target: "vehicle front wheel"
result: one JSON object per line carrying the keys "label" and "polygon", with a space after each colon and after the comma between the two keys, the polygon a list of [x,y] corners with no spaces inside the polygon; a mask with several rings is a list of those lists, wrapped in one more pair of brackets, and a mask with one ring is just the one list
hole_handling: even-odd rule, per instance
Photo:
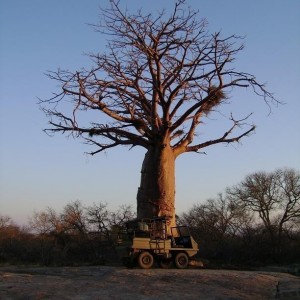
{"label": "vehicle front wheel", "polygon": [[175,257],[175,266],[179,269],[184,269],[188,267],[189,259],[187,254],[182,252],[178,253]]}
{"label": "vehicle front wheel", "polygon": [[144,252],[141,252],[138,258],[138,263],[141,268],[146,269],[150,269],[152,267],[154,260],[152,254],[146,251],[142,251]]}

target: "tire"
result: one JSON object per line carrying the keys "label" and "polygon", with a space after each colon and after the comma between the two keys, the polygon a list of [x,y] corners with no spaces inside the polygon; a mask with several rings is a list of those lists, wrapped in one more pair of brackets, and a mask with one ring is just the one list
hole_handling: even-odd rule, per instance
{"label": "tire", "polygon": [[146,251],[142,251],[144,252],[141,252],[138,258],[138,263],[141,268],[146,269],[150,269],[152,267],[154,260],[152,254]]}
{"label": "tire", "polygon": [[159,266],[163,269],[167,269],[172,267],[173,263],[173,260],[171,259],[161,259],[159,262]]}
{"label": "tire", "polygon": [[175,257],[175,266],[179,269],[184,269],[188,267],[189,259],[187,254],[183,252],[178,253]]}

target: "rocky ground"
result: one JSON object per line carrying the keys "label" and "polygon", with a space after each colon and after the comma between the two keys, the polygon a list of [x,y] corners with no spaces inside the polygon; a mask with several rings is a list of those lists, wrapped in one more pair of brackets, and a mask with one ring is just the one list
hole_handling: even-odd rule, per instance
{"label": "rocky ground", "polygon": [[101,266],[97,267],[53,267],[49,268],[43,267],[39,268],[19,267],[0,267],[0,299],[6,300],[48,299],[123,299],[136,299],[140,300],[153,299],[257,299],[300,299],[300,277],[278,272],[218,270],[196,269],[187,269],[183,270],[171,269],[153,269],[149,270],[135,269],[128,269],[121,267]]}

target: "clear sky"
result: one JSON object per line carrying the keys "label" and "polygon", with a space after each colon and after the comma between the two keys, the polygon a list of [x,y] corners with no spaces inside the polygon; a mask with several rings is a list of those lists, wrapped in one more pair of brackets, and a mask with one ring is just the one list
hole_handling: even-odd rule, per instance
{"label": "clear sky", "polygon": [[[108,7],[109,0],[54,0],[50,1],[30,0],[0,0],[0,215],[7,215],[20,225],[26,223],[32,212],[51,207],[59,211],[68,203],[79,199],[84,205],[106,201],[112,211],[122,204],[131,204],[135,209],[135,200],[140,178],[140,169],[144,154],[143,149],[120,148],[92,157],[83,153],[91,149],[80,141],[58,135],[51,138],[41,131],[47,126],[47,120],[37,105],[37,98],[46,98],[58,90],[56,84],[43,74],[49,70],[69,69],[74,71],[91,63],[83,53],[103,51],[106,37],[94,32],[88,23],[97,23],[99,19],[99,6]],[[254,0],[250,1],[232,0],[188,0],[188,4],[208,20],[211,32],[222,30],[224,34],[236,34],[246,36],[245,49],[236,62],[236,68],[256,75],[258,81],[267,82],[267,86],[284,105],[273,108],[271,115],[267,106],[250,92],[235,96],[231,110],[242,109],[234,102],[243,97],[243,110],[254,113],[252,120],[257,126],[256,133],[235,146],[219,145],[205,149],[207,155],[187,154],[178,159],[176,167],[176,202],[177,214],[187,210],[194,204],[215,196],[227,187],[239,182],[248,174],[259,170],[271,171],[283,167],[300,168],[300,101],[299,97],[300,83],[300,0]],[[155,12],[163,8],[169,9],[174,4],[174,0],[121,0],[121,5],[133,11],[141,7],[147,12]]]}

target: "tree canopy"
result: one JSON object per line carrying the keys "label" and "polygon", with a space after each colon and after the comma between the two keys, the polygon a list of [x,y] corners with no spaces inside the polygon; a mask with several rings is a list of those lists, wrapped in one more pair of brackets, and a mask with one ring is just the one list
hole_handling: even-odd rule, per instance
{"label": "tree canopy", "polygon": [[[204,120],[211,112],[219,110],[221,104],[228,103],[233,89],[250,87],[268,103],[275,101],[273,95],[265,89],[265,85],[257,82],[255,76],[238,70],[233,66],[238,53],[243,50],[243,39],[235,35],[223,37],[221,32],[209,33],[207,21],[199,17],[199,13],[187,7],[184,0],[178,0],[170,16],[163,11],[156,15],[143,13],[141,10],[133,14],[121,10],[118,1],[111,1],[111,7],[102,11],[102,23],[94,26],[97,31],[108,36],[106,53],[89,53],[94,65],[90,70],[83,69],[79,71],[60,70],[47,74],[50,78],[57,81],[61,87],[61,91],[54,94],[53,98],[41,101],[44,111],[50,118],[51,128],[47,129],[48,132],[70,132],[85,139],[85,141],[95,147],[91,155],[120,145],[141,146],[148,149],[160,139],[166,136],[176,155],[187,152],[196,152],[212,144],[236,142],[253,131],[255,126],[247,121],[250,114],[236,119],[233,114],[227,117],[231,120],[231,125],[217,137],[204,141],[196,137],[196,128],[204,124]],[[66,101],[70,101],[71,107],[67,113],[65,110]],[[90,117],[85,116],[90,112]],[[234,134],[238,128],[238,133]]]}

